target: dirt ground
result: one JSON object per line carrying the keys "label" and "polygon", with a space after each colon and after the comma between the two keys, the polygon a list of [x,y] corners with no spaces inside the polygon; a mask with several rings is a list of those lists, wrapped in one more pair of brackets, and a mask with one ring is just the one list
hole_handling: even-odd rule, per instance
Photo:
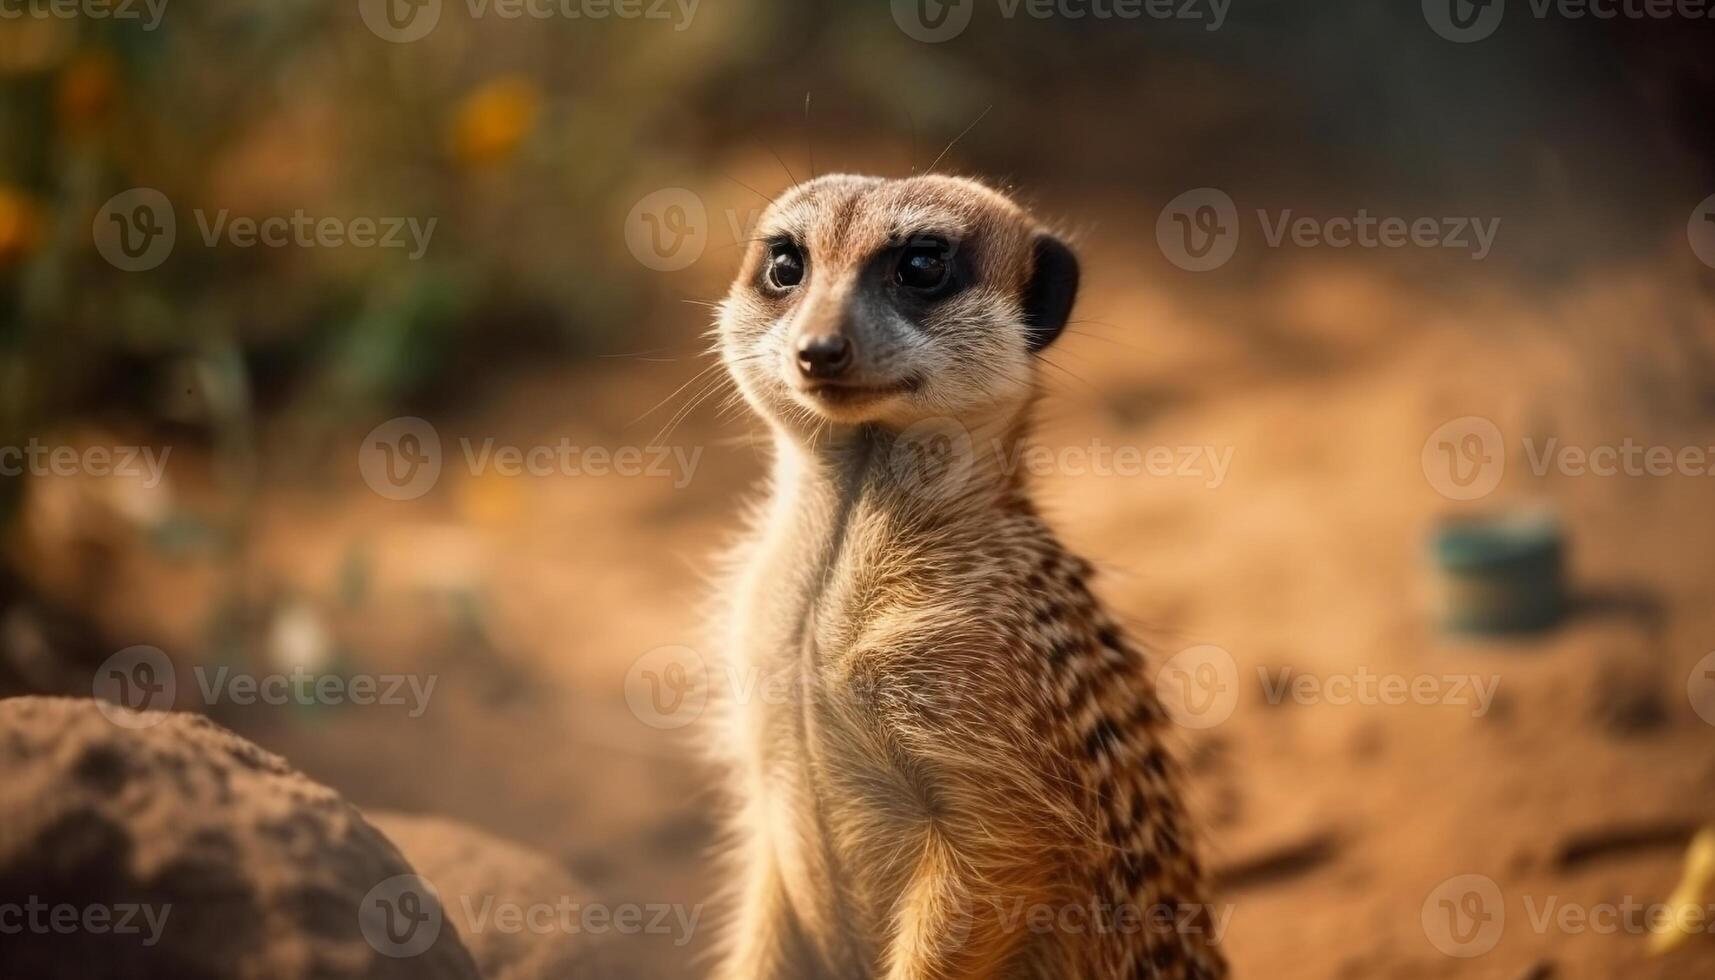
{"label": "dirt ground", "polygon": [[[1536,476],[1522,441],[1715,447],[1715,377],[1698,367],[1715,344],[1715,316],[1686,268],[1620,269],[1574,290],[1437,292],[1396,271],[1336,264],[1283,270],[1245,297],[1170,294],[1137,280],[1135,244],[1094,241],[1080,324],[1055,352],[1041,444],[1230,449],[1230,469],[1139,476],[1045,473],[1040,497],[1070,544],[1103,567],[1103,595],[1163,658],[1206,644],[1230,654],[1236,703],[1229,719],[1184,734],[1212,863],[1225,874],[1226,942],[1239,977],[1684,978],[1715,970],[1715,943],[1703,935],[1670,956],[1650,957],[1638,917],[1613,923],[1603,911],[1662,901],[1676,883],[1689,830],[1715,817],[1715,699],[1701,703],[1693,665],[1715,648],[1715,482],[1708,476]],[[559,858],[605,902],[709,904],[719,884],[710,861],[713,803],[699,744],[716,730],[704,719],[670,732],[644,725],[627,706],[626,673],[650,649],[683,644],[714,658],[700,630],[706,575],[763,460],[755,426],[707,401],[667,441],[702,453],[693,479],[471,476],[455,459],[459,436],[508,444],[644,445],[682,401],[635,421],[701,367],[691,335],[670,352],[489,381],[470,411],[435,419],[449,462],[432,494],[400,503],[367,491],[353,449],[375,420],[357,420],[339,452],[295,472],[271,472],[256,503],[243,588],[317,625],[349,669],[434,674],[438,685],[420,718],[400,708],[212,708],[213,714],[367,807],[451,815]],[[1524,501],[1553,506],[1568,529],[1577,612],[1557,631],[1526,640],[1476,641],[1441,634],[1429,610],[1428,531],[1441,515]],[[214,557],[168,556],[139,545],[108,557],[98,607],[109,634],[159,644],[186,665],[213,656],[206,626],[233,569]],[[1507,472],[1495,494],[1473,505],[1450,502],[1426,478],[1421,451],[1442,423],[1472,415],[1493,419],[1507,436]],[[1333,696],[1269,703],[1269,683],[1285,667],[1318,683],[1367,675],[1435,679],[1436,704],[1337,703]],[[72,597],[90,587],[57,543],[72,519],[49,491],[35,506],[26,560],[50,590]],[[711,906],[691,933],[623,937],[642,976],[697,976],[714,931]],[[1499,922],[1499,942],[1471,941],[1447,953],[1449,909],[1470,911],[1468,875],[1492,881],[1480,922]],[[1471,685],[1492,685],[1493,703],[1476,707]],[[181,476],[177,492],[194,504],[200,491]]]}

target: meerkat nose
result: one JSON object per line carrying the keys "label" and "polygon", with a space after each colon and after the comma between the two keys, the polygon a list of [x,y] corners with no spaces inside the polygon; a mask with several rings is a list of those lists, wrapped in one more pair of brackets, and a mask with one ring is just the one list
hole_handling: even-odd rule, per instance
{"label": "meerkat nose", "polygon": [[840,333],[801,337],[796,348],[799,369],[806,377],[818,379],[831,379],[843,374],[853,362],[853,346],[847,337]]}

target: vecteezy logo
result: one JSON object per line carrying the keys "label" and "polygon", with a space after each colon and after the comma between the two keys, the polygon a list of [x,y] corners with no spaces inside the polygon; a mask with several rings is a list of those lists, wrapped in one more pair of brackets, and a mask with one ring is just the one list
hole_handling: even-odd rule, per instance
{"label": "vecteezy logo", "polygon": [[422,39],[432,32],[438,24],[442,11],[442,0],[358,0],[360,16],[372,33],[384,40],[395,43],[408,43]]}
{"label": "vecteezy logo", "polygon": [[1706,265],[1715,268],[1715,195],[1711,195],[1700,203],[1694,210],[1688,225],[1688,236],[1693,253]]}
{"label": "vecteezy logo", "polygon": [[1175,265],[1187,271],[1202,272],[1218,268],[1230,260],[1236,251],[1239,238],[1239,220],[1236,205],[1230,196],[1217,188],[1199,188],[1179,195],[1165,207],[1158,218],[1155,235],[1163,254]]}
{"label": "vecteezy logo", "polygon": [[1155,682],[1157,697],[1174,721],[1191,729],[1207,729],[1224,723],[1236,708],[1238,696],[1238,676],[1236,660],[1225,649],[1212,645],[1198,645],[1179,652],[1162,665],[1156,674]]}
{"label": "vecteezy logo", "polygon": [[685,188],[666,188],[647,195],[634,206],[626,219],[625,236],[628,248],[641,264],[657,271],[669,272],[684,269],[700,259],[707,242],[708,232],[707,211],[700,197]]}
{"label": "vecteezy logo", "polygon": [[1504,15],[1504,0],[1422,0],[1423,13],[1428,24],[1441,38],[1458,43],[1470,43],[1489,37],[1499,26]]}
{"label": "vecteezy logo", "polygon": [[1702,658],[1694,667],[1687,680],[1687,695],[1695,712],[1708,724],[1715,726],[1715,652],[1711,652]]}
{"label": "vecteezy logo", "polygon": [[114,267],[127,272],[148,271],[161,265],[170,256],[176,241],[176,215],[170,201],[159,191],[149,188],[134,188],[110,198],[96,215],[92,229],[94,242],[99,253]]}
{"label": "vecteezy logo", "polygon": [[439,936],[443,920],[443,911],[436,891],[426,879],[412,873],[387,879],[366,892],[358,911],[360,929],[369,945],[378,952],[391,958],[405,958],[419,955],[431,947]]}
{"label": "vecteezy logo", "polygon": [[162,650],[151,646],[139,645],[126,648],[112,655],[101,664],[93,679],[93,692],[98,710],[114,724],[131,729],[149,728],[165,719],[165,712],[171,710],[176,699],[176,674],[172,662]]}
{"label": "vecteezy logo", "polygon": [[974,7],[974,0],[891,0],[893,18],[902,31],[915,40],[927,43],[940,43],[957,37],[967,28],[971,20]]}
{"label": "vecteezy logo", "polygon": [[437,431],[428,421],[415,417],[399,417],[377,426],[364,437],[358,453],[359,469],[367,485],[379,495],[394,500],[409,500],[424,496],[438,481],[442,467],[442,447]]}
{"label": "vecteezy logo", "polygon": [[708,699],[708,672],[702,657],[693,649],[683,646],[663,646],[648,651],[636,661],[628,672],[625,683],[626,700],[634,716],[652,728],[675,729],[688,725],[701,715]]}
{"label": "vecteezy logo", "polygon": [[1482,498],[1494,491],[1501,481],[1505,470],[1504,440],[1500,429],[1489,418],[1467,416],[1444,423],[1431,434],[1422,448],[1420,460],[1424,476],[1436,491],[1451,500],[1466,501]]}
{"label": "vecteezy logo", "polygon": [[1442,882],[1425,898],[1421,911],[1421,923],[1426,936],[1435,948],[1448,956],[1470,958],[1486,954],[1498,944],[1504,930],[1505,914],[1504,900],[1499,885],[1484,875],[1470,874],[1455,877]]}
{"label": "vecteezy logo", "polygon": [[932,417],[913,424],[900,432],[886,459],[894,478],[914,497],[931,500],[945,500],[957,495],[967,486],[975,463],[973,440],[968,431],[954,419],[946,417]]}

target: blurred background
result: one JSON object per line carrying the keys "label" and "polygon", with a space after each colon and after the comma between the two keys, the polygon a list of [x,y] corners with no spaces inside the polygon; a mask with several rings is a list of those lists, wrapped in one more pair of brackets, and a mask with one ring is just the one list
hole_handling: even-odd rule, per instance
{"label": "blurred background", "polygon": [[[1048,353],[1043,446],[1169,451],[1175,464],[1123,471],[1058,463],[1035,475],[1045,507],[1072,546],[1105,568],[1102,593],[1167,662],[1187,650],[1215,687],[1184,734],[1240,977],[1690,977],[1715,967],[1707,934],[1655,956],[1647,928],[1574,926],[1542,910],[1662,903],[1680,881],[1685,843],[1715,808],[1715,385],[1715,20],[1640,4],[1601,18],[1567,5],[1174,0],[1172,4],[987,0],[619,2],[140,0],[125,6],[0,3],[0,448],[0,693],[91,693],[100,664],[139,645],[161,650],[177,672],[173,707],[209,713],[362,805],[454,817],[549,854],[604,902],[713,904],[715,795],[699,754],[713,723],[640,711],[639,683],[667,647],[716,664],[697,609],[766,453],[764,438],[706,356],[712,312],[769,197],[817,172],[965,173],[1010,189],[1079,244],[1086,280],[1070,334]],[[246,703],[200,686],[198,670],[435,678],[422,704]],[[640,976],[700,976],[714,906],[692,934],[614,937]],[[1340,245],[1340,218],[1429,224],[1423,238]],[[1494,885],[1505,930],[1452,920],[1474,875]],[[1368,676],[1429,682],[1405,703],[1337,696]],[[1599,473],[1589,461],[1631,445],[1640,462]],[[1309,678],[1308,697],[1280,693],[1286,676]],[[1191,230],[1224,236],[1211,261]]]}

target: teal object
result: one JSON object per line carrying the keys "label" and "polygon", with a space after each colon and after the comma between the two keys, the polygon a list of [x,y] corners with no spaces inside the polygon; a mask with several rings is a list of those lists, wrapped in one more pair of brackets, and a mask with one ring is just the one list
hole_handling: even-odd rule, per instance
{"label": "teal object", "polygon": [[1563,528],[1553,512],[1530,510],[1446,519],[1433,532],[1431,549],[1438,576],[1440,619],[1444,629],[1461,634],[1504,634],[1538,632],[1553,627],[1565,616],[1568,607],[1565,573],[1566,543]]}

